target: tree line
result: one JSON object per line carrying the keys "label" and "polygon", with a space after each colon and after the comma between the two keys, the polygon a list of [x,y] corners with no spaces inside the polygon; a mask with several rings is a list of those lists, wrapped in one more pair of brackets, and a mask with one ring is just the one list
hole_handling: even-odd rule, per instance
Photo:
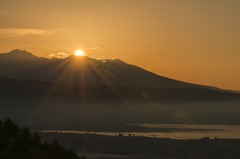
{"label": "tree line", "polygon": [[62,146],[56,139],[49,143],[46,141],[43,142],[41,136],[39,136],[37,132],[35,132],[31,133],[30,129],[26,128],[28,127],[19,128],[19,126],[10,119],[5,119],[4,121],[0,121],[0,158],[3,159],[85,159],[85,156],[79,157],[73,150],[69,149],[69,150]]}

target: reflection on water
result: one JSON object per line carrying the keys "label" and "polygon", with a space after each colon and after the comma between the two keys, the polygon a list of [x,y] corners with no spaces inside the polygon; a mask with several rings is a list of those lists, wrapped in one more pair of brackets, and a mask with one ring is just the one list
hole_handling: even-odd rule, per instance
{"label": "reflection on water", "polygon": [[[44,130],[40,132],[49,132],[70,133],[92,133],[102,135],[113,135],[113,136],[117,135],[122,134],[125,136],[129,136],[129,134],[136,136],[152,137],[161,138],[183,139],[199,139],[205,137],[215,138],[215,137],[219,138],[240,139],[240,126],[238,125],[197,125],[177,124],[127,124],[130,125],[143,127],[156,128],[165,128],[163,129],[175,128],[174,132],[167,133],[161,132],[93,132],[87,131],[89,132],[83,131],[73,131],[61,130],[63,131],[57,130]],[[192,130],[196,130],[197,131],[192,131]],[[200,130],[204,130],[205,131],[200,131]]]}
{"label": "reflection on water", "polygon": [[240,130],[240,126],[238,125],[208,125],[194,124],[188,125],[190,124],[126,124],[129,125],[133,125],[142,127],[157,128],[169,128],[186,129],[194,129],[192,130],[196,129],[197,131],[197,129],[210,130],[214,130],[231,131]]}

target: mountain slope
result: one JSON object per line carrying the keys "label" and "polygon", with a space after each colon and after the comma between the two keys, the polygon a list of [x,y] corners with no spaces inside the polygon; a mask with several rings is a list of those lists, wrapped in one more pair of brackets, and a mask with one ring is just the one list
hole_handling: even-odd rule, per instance
{"label": "mountain slope", "polygon": [[240,94],[223,91],[204,89],[182,88],[183,89],[154,88],[132,87],[127,86],[95,85],[86,85],[66,84],[62,84],[32,80],[15,80],[6,78],[0,76],[0,98],[8,98],[15,99],[13,98],[32,99],[49,99],[55,101],[61,100],[70,101],[113,101],[118,100],[125,101],[123,100],[152,101],[206,101],[213,100],[217,101],[222,100],[240,100]]}
{"label": "mountain slope", "polygon": [[77,57],[73,55],[65,59],[49,59],[35,56],[25,51],[18,50],[14,50],[9,53],[0,54],[0,76],[5,76],[9,78],[20,79],[28,79],[45,81],[66,84],[82,84],[105,85],[134,86],[143,87],[168,88],[200,88],[217,89],[217,88],[198,85],[179,81],[168,78],[155,74],[133,65],[128,64],[118,59],[113,59],[99,60],[85,56],[81,56]]}

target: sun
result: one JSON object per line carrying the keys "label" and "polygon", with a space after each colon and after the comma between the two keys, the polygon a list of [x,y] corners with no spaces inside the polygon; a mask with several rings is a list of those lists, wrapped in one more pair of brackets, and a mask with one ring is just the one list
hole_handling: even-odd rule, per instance
{"label": "sun", "polygon": [[84,52],[80,50],[77,50],[75,53],[76,56],[84,56]]}

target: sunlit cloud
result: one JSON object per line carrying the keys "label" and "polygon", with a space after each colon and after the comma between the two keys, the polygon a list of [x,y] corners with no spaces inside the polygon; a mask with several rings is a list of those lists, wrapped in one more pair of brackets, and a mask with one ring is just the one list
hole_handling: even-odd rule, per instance
{"label": "sunlit cloud", "polygon": [[39,35],[48,34],[52,34],[53,32],[54,31],[39,29],[0,29],[0,35],[15,35],[19,36],[30,35]]}
{"label": "sunlit cloud", "polygon": [[112,5],[108,5],[104,6],[104,8],[112,7],[110,6]]}
{"label": "sunlit cloud", "polygon": [[91,57],[89,58],[95,59],[101,61],[110,61],[118,59],[116,58],[106,58],[103,56],[101,57]]}
{"label": "sunlit cloud", "polygon": [[56,54],[52,54],[48,55],[48,58],[58,58],[62,59],[67,57],[71,55],[63,52],[60,52]]}
{"label": "sunlit cloud", "polygon": [[99,49],[99,47],[92,47],[94,48],[90,48],[93,49]]}

